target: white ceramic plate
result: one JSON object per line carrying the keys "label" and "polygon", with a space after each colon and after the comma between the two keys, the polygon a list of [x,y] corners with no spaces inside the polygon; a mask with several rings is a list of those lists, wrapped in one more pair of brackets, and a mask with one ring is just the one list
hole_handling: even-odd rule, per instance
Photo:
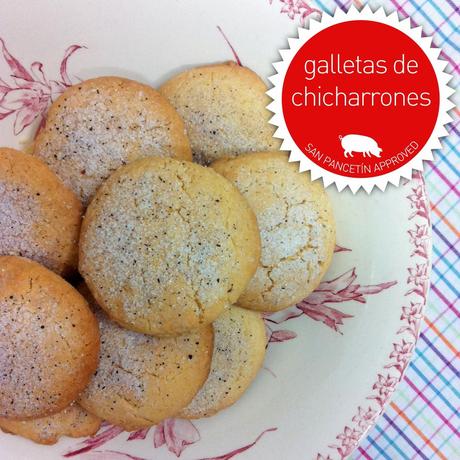
{"label": "white ceramic plate", "polygon": [[[430,247],[430,225],[423,183],[419,177],[399,188],[391,188],[385,194],[375,190],[372,195],[330,192],[335,208],[339,246],[331,267],[319,289],[307,300],[296,307],[266,319],[271,335],[266,362],[256,381],[240,401],[228,410],[209,419],[190,422],[171,419],[152,429],[129,435],[109,426],[103,427],[97,437],[91,440],[64,439],[53,447],[38,446],[14,435],[0,434],[0,456],[3,460],[42,459],[50,460],[74,453],[74,459],[173,459],[180,455],[184,459],[329,459],[344,458],[352,451],[387,403],[411,357],[419,329],[428,288]],[[221,31],[225,33],[243,63],[265,77],[271,75],[271,63],[277,59],[277,50],[286,45],[286,37],[295,33],[296,23],[309,11],[299,2],[272,0],[81,0],[77,2],[17,0],[13,2],[1,0],[0,35],[3,54],[0,58],[0,132],[2,145],[20,147],[31,138],[47,106],[67,85],[89,77],[112,74],[133,78],[156,86],[179,70],[198,64],[234,59],[232,52]]]}

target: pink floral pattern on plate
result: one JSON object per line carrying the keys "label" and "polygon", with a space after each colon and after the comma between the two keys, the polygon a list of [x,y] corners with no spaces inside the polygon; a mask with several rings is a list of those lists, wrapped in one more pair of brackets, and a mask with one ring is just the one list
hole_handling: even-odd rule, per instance
{"label": "pink floral pattern on plate", "polygon": [[[311,6],[310,2],[303,0],[279,0],[282,6],[280,12],[287,15],[291,20],[298,19],[301,25],[305,26],[307,22],[309,17],[313,15],[321,15],[321,11],[315,7]],[[272,5],[273,4],[273,0],[269,0],[269,4]]]}
{"label": "pink floral pattern on plate", "polygon": [[78,50],[85,47],[78,45],[72,45],[65,50],[60,66],[60,80],[49,80],[45,74],[43,64],[37,61],[32,63],[29,70],[16,58],[8,50],[4,40],[0,37],[0,47],[3,58],[10,70],[8,81],[6,77],[0,78],[0,121],[10,116],[14,116],[13,130],[15,135],[19,134],[39,117],[43,118],[51,102],[73,83],[67,72],[68,59]]}
{"label": "pink floral pattern on plate", "polygon": [[[362,285],[355,282],[357,278],[356,268],[353,268],[337,277],[329,281],[323,281],[313,293],[294,307],[275,314],[266,314],[264,318],[266,323],[268,342],[280,342],[293,339],[297,336],[294,332],[287,330],[273,330],[271,324],[280,324],[285,322],[305,315],[314,320],[319,321],[335,331],[341,333],[340,328],[344,323],[343,320],[354,317],[328,305],[332,303],[336,304],[346,302],[353,301],[361,303],[366,303],[367,296],[377,294],[395,285],[397,281],[384,282],[374,285]],[[339,248],[336,252],[343,252],[344,248]]]}
{"label": "pink floral pattern on plate", "polygon": [[157,448],[166,445],[169,451],[173,453],[178,457],[180,456],[182,452],[188,445],[196,443],[200,440],[200,435],[196,427],[190,421],[181,419],[175,419],[173,418],[165,420],[156,426],[154,432],[154,446]]}
{"label": "pink floral pattern on plate", "polygon": [[65,457],[71,457],[85,453],[93,450],[103,445],[122,433],[124,429],[110,425],[106,425],[103,430],[94,436],[86,439],[80,443],[79,447],[63,455]]}
{"label": "pink floral pattern on plate", "polygon": [[[180,457],[183,451],[187,446],[195,443],[200,440],[200,435],[194,424],[190,420],[176,419],[175,418],[165,420],[156,426],[136,431],[129,434],[126,441],[145,440],[149,433],[153,432],[153,445],[155,449],[164,446],[177,457]],[[80,443],[79,447],[64,454],[66,458],[78,456],[85,454],[85,460],[147,460],[120,451],[106,450],[102,451],[94,450],[121,434],[123,430],[115,426],[107,425],[105,430],[93,437],[86,439]],[[268,428],[259,434],[254,441],[248,444],[221,455],[198,459],[201,460],[229,460],[239,454],[251,448],[268,432],[276,431],[278,428]]]}

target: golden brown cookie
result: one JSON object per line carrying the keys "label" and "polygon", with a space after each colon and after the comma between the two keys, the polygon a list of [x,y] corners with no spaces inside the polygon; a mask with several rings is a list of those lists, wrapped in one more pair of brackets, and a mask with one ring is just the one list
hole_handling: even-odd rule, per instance
{"label": "golden brown cookie", "polygon": [[265,94],[267,87],[260,77],[248,68],[240,66],[232,62],[193,68],[173,77],[160,88],[160,92],[170,101],[184,120],[192,148],[194,160],[202,164],[207,164],[222,157],[232,157],[248,151],[279,150],[280,141],[272,137],[275,129],[268,121],[272,115],[266,108],[270,101],[269,97]]}
{"label": "golden brown cookie", "polygon": [[277,311],[295,304],[309,295],[317,286],[330,264],[335,244],[335,226],[331,204],[327,195],[319,181],[312,182],[308,174],[298,172],[298,163],[288,163],[287,154],[265,152],[245,155],[234,159],[218,161],[212,165],[214,169],[236,185],[249,202],[256,215],[261,235],[262,249],[260,264],[255,275],[242,295],[237,302],[239,306],[264,311]]}
{"label": "golden brown cookie", "polygon": [[241,294],[257,268],[260,252],[260,238],[255,217],[245,199],[231,183],[211,169],[188,162],[158,158],[147,158],[132,163],[118,170],[102,185],[88,209],[83,223],[80,244],[80,271],[97,301],[110,317],[122,325],[135,331],[159,336],[177,335],[212,322],[223,311],[224,307],[233,303]]}
{"label": "golden brown cookie", "polygon": [[50,167],[80,198],[86,206],[102,182],[115,170],[122,165],[139,158],[150,156],[173,157],[185,160],[191,160],[191,151],[182,120],[167,100],[151,87],[128,79],[107,76],[88,80],[67,89],[53,104],[48,113],[45,127],[40,131],[35,144],[34,154],[43,159]]}
{"label": "golden brown cookie", "polygon": [[210,416],[236,402],[248,388],[256,376],[264,360],[266,347],[266,335],[264,322],[260,313],[232,306],[213,323],[214,335],[214,346],[209,376],[203,386],[195,396],[190,404],[180,412],[179,416],[186,418],[197,418]]}
{"label": "golden brown cookie", "polygon": [[55,414],[41,418],[20,421],[4,418],[0,418],[0,428],[5,432],[15,434],[31,440],[37,443],[46,445],[55,444],[61,436],[78,437],[92,436],[98,431],[101,424],[101,419],[87,412],[77,404],[73,403],[68,407],[61,411]]}
{"label": "golden brown cookie", "polygon": [[16,255],[28,257],[44,265],[50,269],[64,276],[68,275],[77,268],[78,242],[81,220],[82,206],[77,198],[42,161],[30,155],[8,148],[0,148],[0,255]]}
{"label": "golden brown cookie", "polygon": [[190,402],[209,374],[213,343],[212,326],[207,326],[189,334],[172,338],[156,338],[124,329],[108,318],[102,311],[98,310],[94,300],[86,291],[90,303],[96,311],[101,334],[101,345],[99,366],[90,383],[80,397],[79,403],[90,412],[128,431],[132,431],[153,425],[166,418],[173,416]]}
{"label": "golden brown cookie", "polygon": [[88,383],[97,366],[99,347],[99,336],[97,322],[84,298],[69,284],[57,275],[39,264],[24,258],[13,256],[1,256],[0,264],[0,416],[10,419],[23,419],[44,417],[58,412],[70,405]]}

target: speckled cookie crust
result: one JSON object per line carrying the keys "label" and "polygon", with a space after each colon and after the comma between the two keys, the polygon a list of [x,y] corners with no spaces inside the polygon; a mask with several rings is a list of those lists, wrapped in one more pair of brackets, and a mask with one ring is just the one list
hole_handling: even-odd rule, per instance
{"label": "speckled cookie crust", "polygon": [[89,381],[97,366],[99,347],[99,336],[97,322],[84,298],[69,284],[57,275],[37,263],[24,258],[13,256],[1,256],[0,264],[0,416],[12,419],[23,419],[43,417],[61,411],[73,402]]}
{"label": "speckled cookie crust", "polygon": [[173,77],[160,88],[160,92],[167,97],[183,119],[189,136],[195,161],[205,165],[222,157],[232,157],[248,151],[279,150],[280,141],[272,137],[275,129],[268,121],[272,115],[266,108],[270,101],[266,93],[267,87],[260,77],[248,68],[240,66],[231,61],[219,64],[197,67],[181,73]]}
{"label": "speckled cookie crust", "polygon": [[236,402],[247,389],[256,376],[264,360],[266,345],[266,335],[264,323],[260,313],[232,306],[213,323],[214,335],[214,347],[210,373],[205,383],[189,405],[180,413],[180,417],[191,418],[197,418],[210,416]]}
{"label": "speckled cookie crust", "polygon": [[312,182],[307,174],[298,172],[298,163],[288,163],[287,155],[282,153],[262,152],[245,155],[234,159],[218,161],[212,165],[214,169],[235,184],[248,201],[256,214],[261,235],[262,249],[260,264],[255,275],[242,295],[237,302],[239,306],[264,311],[277,311],[290,306],[307,297],[317,286],[330,264],[335,244],[335,227],[331,204],[327,195],[319,181]]}
{"label": "speckled cookie crust", "polygon": [[30,155],[8,148],[0,148],[0,255],[18,255],[33,259],[65,277],[77,269],[78,241],[81,222],[82,205],[77,198],[42,161]]}
{"label": "speckled cookie crust", "polygon": [[80,271],[97,301],[111,317],[125,327],[136,331],[159,336],[179,334],[212,322],[226,307],[236,301],[255,272],[260,257],[260,240],[255,216],[245,199],[231,183],[211,169],[188,162],[157,158],[146,158],[118,169],[100,189],[89,207],[83,223],[80,244]]}
{"label": "speckled cookie crust", "polygon": [[[101,346],[99,366],[90,383],[81,396],[79,402],[84,408],[102,418],[129,431],[153,425],[166,418],[173,416],[190,402],[205,380],[209,372],[213,343],[213,333],[211,325],[186,335],[172,338],[156,338],[124,329],[111,320],[100,310],[96,310],[101,333]],[[94,309],[98,308],[84,286],[81,291],[87,296]]]}
{"label": "speckled cookie crust", "polygon": [[44,444],[49,445],[54,444],[63,436],[67,436],[76,438],[94,435],[98,430],[101,424],[101,419],[87,412],[77,404],[73,403],[68,407],[57,413],[46,417],[22,421],[0,418],[0,427],[4,432],[19,435],[40,444]]}
{"label": "speckled cookie crust", "polygon": [[68,89],[54,102],[48,113],[45,127],[40,132],[35,143],[34,154],[43,159],[68,187],[74,191],[86,206],[102,182],[115,170],[122,165],[139,158],[150,156],[173,157],[184,160],[191,160],[191,151],[182,120],[167,100],[151,87],[128,79],[108,76],[87,80]]}

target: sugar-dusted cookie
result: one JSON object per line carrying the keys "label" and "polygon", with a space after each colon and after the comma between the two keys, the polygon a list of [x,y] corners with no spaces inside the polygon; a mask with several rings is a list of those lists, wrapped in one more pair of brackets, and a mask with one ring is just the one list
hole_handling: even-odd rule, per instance
{"label": "sugar-dusted cookie", "polygon": [[80,244],[80,271],[97,301],[110,317],[126,327],[136,331],[159,336],[177,335],[212,322],[227,305],[233,304],[243,291],[257,268],[260,252],[260,242],[256,219],[245,199],[231,183],[211,169],[189,162],[159,158],[149,158],[139,160],[119,169],[102,185],[88,209],[83,223]]}
{"label": "sugar-dusted cookie", "polygon": [[327,195],[319,181],[312,182],[308,174],[298,172],[298,163],[288,163],[287,155],[280,153],[267,152],[261,153],[247,154],[231,160],[221,160],[213,164],[214,169],[235,184],[247,199],[256,214],[261,235],[262,249],[260,264],[254,277],[238,301],[238,305],[248,308],[265,311],[277,311],[292,305],[306,297],[316,288],[330,264],[335,244],[335,227],[331,204]]}
{"label": "sugar-dusted cookie", "polygon": [[160,88],[160,92],[166,96],[184,120],[190,140],[195,161],[206,164],[223,157],[235,156],[247,151],[278,150],[280,146],[280,141],[272,137],[275,129],[268,121],[272,115],[266,108],[270,101],[269,97],[265,94],[267,87],[260,77],[248,68],[237,65],[232,62],[193,68],[174,76]]}
{"label": "sugar-dusted cookie", "polygon": [[42,161],[30,155],[8,148],[0,148],[0,255],[18,255],[33,259],[61,275],[68,275],[77,268],[78,245],[82,208],[81,204],[77,198]]}
{"label": "sugar-dusted cookie", "polygon": [[213,343],[213,331],[210,325],[189,334],[172,338],[156,338],[124,329],[108,318],[102,311],[98,309],[93,299],[84,287],[81,292],[85,293],[96,312],[99,322],[101,337],[101,345],[99,366],[86,390],[81,395],[79,403],[90,412],[129,431],[153,425],[166,418],[173,416],[189,403],[204,382],[209,372]]}
{"label": "sugar-dusted cookie", "polygon": [[39,264],[24,258],[13,256],[1,256],[0,262],[0,417],[11,419],[39,418],[56,413],[64,409],[77,398],[89,381],[97,365],[99,349],[99,336],[97,322],[84,298],[69,284],[57,275]]}
{"label": "sugar-dusted cookie", "polygon": [[173,157],[191,161],[191,151],[182,120],[167,100],[151,87],[131,80],[117,77],[101,77],[82,82],[67,89],[53,104],[49,110],[45,126],[40,132],[35,143],[34,154],[43,159],[51,168],[80,198],[86,205],[102,182],[115,170],[122,165],[139,158],[150,156]]}
{"label": "sugar-dusted cookie", "polygon": [[77,404],[73,403],[68,407],[61,411],[55,414],[41,418],[26,420],[15,420],[4,418],[0,418],[0,427],[3,431],[24,437],[40,444],[55,444],[61,436],[78,437],[92,436],[97,432],[101,424],[101,419],[87,412]]}
{"label": "sugar-dusted cookie", "polygon": [[213,323],[214,335],[214,346],[210,373],[205,383],[189,405],[181,411],[180,416],[187,418],[198,418],[212,415],[236,402],[242,395],[253,381],[264,360],[266,345],[266,336],[264,322],[260,313],[253,311],[232,306]]}

